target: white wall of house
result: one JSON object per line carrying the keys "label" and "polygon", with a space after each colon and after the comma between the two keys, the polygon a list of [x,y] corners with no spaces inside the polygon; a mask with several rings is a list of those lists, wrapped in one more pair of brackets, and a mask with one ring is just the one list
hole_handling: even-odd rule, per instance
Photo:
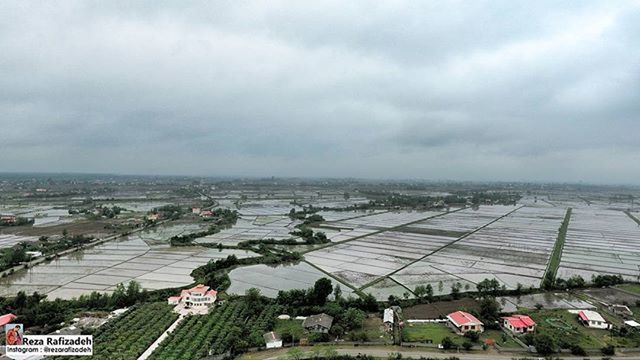
{"label": "white wall of house", "polygon": [[279,340],[275,341],[271,341],[266,343],[266,347],[267,349],[274,348],[281,348],[283,344],[282,345],[282,340]]}

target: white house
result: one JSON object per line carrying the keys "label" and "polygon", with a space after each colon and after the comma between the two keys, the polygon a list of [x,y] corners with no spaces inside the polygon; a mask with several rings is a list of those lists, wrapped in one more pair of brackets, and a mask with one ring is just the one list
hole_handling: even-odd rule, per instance
{"label": "white house", "polygon": [[578,312],[579,320],[586,326],[591,328],[604,329],[608,329],[609,325],[603,317],[598,313],[594,311],[590,310],[582,310]]}
{"label": "white house", "polygon": [[167,299],[169,305],[175,305],[182,304],[186,307],[192,307],[207,306],[212,304],[216,302],[217,296],[217,292],[209,287],[202,284],[199,284],[194,287],[190,289],[183,290],[179,296],[172,296]]}
{"label": "white house", "polygon": [[266,347],[267,349],[274,348],[281,348],[283,345],[280,335],[272,331],[264,334],[263,337],[265,341]]}
{"label": "white house", "polygon": [[384,310],[383,317],[383,322],[384,326],[387,331],[391,331],[393,329],[394,319],[394,312],[392,308],[388,308]]}

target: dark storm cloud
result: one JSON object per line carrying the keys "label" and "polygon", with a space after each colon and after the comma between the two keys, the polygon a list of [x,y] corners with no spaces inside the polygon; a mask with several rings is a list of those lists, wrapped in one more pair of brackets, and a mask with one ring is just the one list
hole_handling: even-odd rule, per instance
{"label": "dark storm cloud", "polygon": [[440,2],[215,2],[74,2],[50,3],[17,1],[0,3],[0,171],[98,171],[103,172],[268,175],[446,178],[489,180],[552,180],[639,183],[640,161],[640,8],[639,2]]}

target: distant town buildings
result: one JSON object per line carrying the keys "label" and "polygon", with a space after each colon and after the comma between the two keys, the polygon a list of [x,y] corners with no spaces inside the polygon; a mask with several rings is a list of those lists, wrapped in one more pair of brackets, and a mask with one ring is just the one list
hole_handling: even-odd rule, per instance
{"label": "distant town buildings", "polygon": [[525,315],[516,315],[518,314],[502,318],[503,322],[503,327],[508,330],[515,334],[521,334],[530,333],[535,331],[536,324],[529,316]]}
{"label": "distant town buildings", "polygon": [[456,332],[460,333],[475,332],[482,333],[484,330],[484,324],[474,316],[466,312],[462,311],[456,311],[446,316],[449,321],[450,326],[452,326]]}
{"label": "distant town buildings", "polygon": [[323,333],[328,333],[332,325],[333,317],[323,313],[321,314],[313,315],[306,318],[303,323],[303,327],[307,330],[312,332]]}

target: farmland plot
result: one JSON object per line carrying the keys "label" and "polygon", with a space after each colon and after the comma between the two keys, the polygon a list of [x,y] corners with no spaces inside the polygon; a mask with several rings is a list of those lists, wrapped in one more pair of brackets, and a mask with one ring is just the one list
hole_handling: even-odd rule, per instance
{"label": "farmland plot", "polygon": [[39,237],[29,236],[25,236],[9,234],[0,234],[0,248],[4,248],[11,247],[21,242],[37,241]]}
{"label": "farmland plot", "polygon": [[239,218],[234,226],[214,234],[202,238],[196,239],[196,243],[203,243],[215,244],[220,243],[224,245],[234,246],[243,241],[252,240],[262,240],[272,238],[278,240],[287,239],[293,237],[289,233],[295,229],[295,226],[301,222],[292,220],[287,216],[243,216]]}
{"label": "farmland plot", "polygon": [[567,278],[573,275],[580,275],[588,281],[595,274],[618,274],[631,281],[637,281],[640,274],[640,228],[637,223],[622,212],[594,207],[574,209],[568,229],[562,257],[558,273],[558,277]]}
{"label": "farmland plot", "polygon": [[[399,213],[386,213],[349,220],[350,223],[355,220],[364,227],[373,229],[380,228],[398,227],[392,231],[383,231],[305,254],[305,258],[312,263],[342,280],[356,287],[362,287],[385,276],[394,272],[449,244],[458,238],[445,231],[441,231],[437,235],[412,231],[415,225],[427,227],[432,221],[446,225],[448,231],[451,227],[444,219],[456,223],[462,218],[467,218],[466,213],[480,214],[484,216],[488,213],[488,220],[483,220],[482,225],[513,209],[513,207],[501,207],[497,212],[495,208],[485,207],[477,211],[467,209],[446,214],[439,217],[431,218],[409,226],[401,226]],[[429,213],[411,212],[406,214],[404,224],[408,224],[420,219],[418,215],[428,217],[439,213]],[[390,292],[379,285],[374,291],[382,296]],[[393,282],[387,283],[398,290],[398,284]],[[455,233],[466,234],[463,230]]]}
{"label": "farmland plot", "polygon": [[[557,236],[557,231],[563,219],[564,209],[524,207],[449,246],[438,251],[392,275],[393,279],[412,290],[418,285],[431,284],[436,295],[450,293],[452,285],[459,283],[462,291],[469,289],[474,290],[477,283],[487,278],[494,278],[511,290],[519,284],[528,287],[538,287],[543,276]],[[464,229],[464,225],[460,227],[441,227],[449,230]],[[436,219],[442,221],[446,217]]]}
{"label": "farmland plot", "polygon": [[[274,267],[260,264],[239,268],[232,270],[229,274],[232,286],[227,291],[231,294],[238,294],[243,295],[245,291],[251,288],[256,288],[260,289],[262,294],[269,297],[276,297],[279,290],[304,289],[312,287],[317,280],[327,276],[323,273],[307,263],[302,262],[298,264]],[[334,286],[339,284],[345,297],[353,294],[349,287],[332,280]]]}
{"label": "farmland plot", "polygon": [[44,292],[51,298],[70,298],[96,291],[109,293],[114,290],[117,284],[135,280],[145,289],[157,289],[184,286],[190,284],[193,280],[190,275],[191,271],[213,259],[220,259],[232,254],[240,258],[258,255],[249,251],[228,249],[221,250],[196,247],[172,248],[166,245],[156,246],[148,244],[134,236],[128,240],[108,243],[62,257],[24,271],[19,271],[1,280],[0,296],[15,295],[19,290]]}

